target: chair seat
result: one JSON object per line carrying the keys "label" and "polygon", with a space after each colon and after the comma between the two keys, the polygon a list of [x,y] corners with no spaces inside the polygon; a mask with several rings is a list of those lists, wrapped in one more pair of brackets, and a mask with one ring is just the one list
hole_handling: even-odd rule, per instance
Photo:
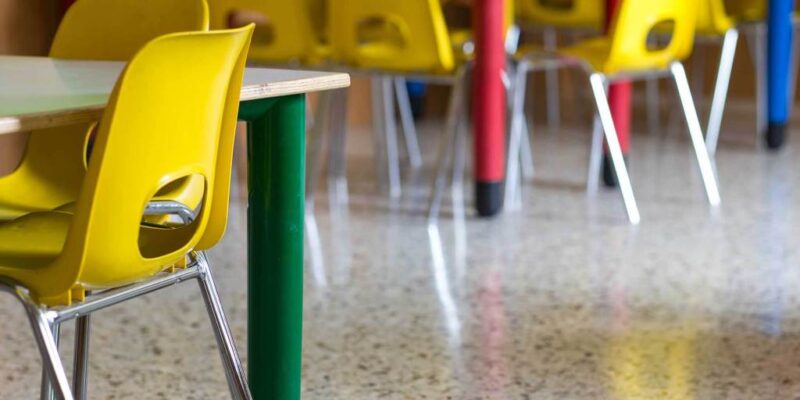
{"label": "chair seat", "polygon": [[596,71],[602,72],[606,69],[606,65],[610,55],[611,47],[611,40],[606,37],[599,37],[582,41],[571,46],[559,49],[558,53],[564,56],[576,58],[582,60],[587,63]]}
{"label": "chair seat", "polygon": [[4,274],[5,269],[25,269],[41,267],[47,265],[61,253],[72,218],[71,213],[56,211],[34,212],[12,220],[0,223],[0,274]]}
{"label": "chair seat", "polygon": [[[53,211],[30,213],[16,219],[0,223],[0,277],[10,278],[25,286],[31,270],[48,266],[61,254],[73,219],[72,204]],[[145,225],[141,225],[139,235],[140,252],[146,257],[153,257],[168,253],[186,237],[193,232],[192,227],[169,229]],[[93,289],[114,287],[135,282],[150,275],[149,273],[137,276],[132,276],[122,281],[108,282],[90,282]],[[150,271],[156,273],[172,267],[179,259]]]}

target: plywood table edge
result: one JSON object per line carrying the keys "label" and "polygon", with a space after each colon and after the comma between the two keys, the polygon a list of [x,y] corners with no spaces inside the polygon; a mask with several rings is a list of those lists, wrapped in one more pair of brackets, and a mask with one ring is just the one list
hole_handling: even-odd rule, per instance
{"label": "plywood table edge", "polygon": [[[240,96],[240,101],[246,101],[297,94],[345,88],[350,85],[350,75],[343,73],[337,73],[323,76],[262,84],[243,86]],[[0,135],[35,130],[55,126],[61,126],[96,121],[101,117],[105,104],[58,112],[51,112],[9,117],[0,116]]]}
{"label": "plywood table edge", "polygon": [[98,120],[100,118],[105,107],[105,103],[104,105],[93,106],[56,112],[51,112],[27,114],[20,116],[0,116],[0,135],[20,132],[24,132],[56,126],[63,126],[81,123],[86,123]]}
{"label": "plywood table edge", "polygon": [[245,101],[276,97],[321,91],[345,88],[350,86],[350,78],[349,74],[343,73],[334,73],[329,75],[290,80],[289,81],[250,85],[244,85],[241,90],[240,101]]}

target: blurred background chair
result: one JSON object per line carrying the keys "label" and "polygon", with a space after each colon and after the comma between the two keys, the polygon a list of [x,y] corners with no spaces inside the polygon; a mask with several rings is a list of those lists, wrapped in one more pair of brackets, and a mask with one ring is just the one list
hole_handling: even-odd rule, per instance
{"label": "blurred background chair", "polygon": [[[160,37],[145,45],[129,63],[120,77],[101,121],[86,175],[72,212],[44,211],[30,213],[0,225],[0,288],[16,296],[24,305],[43,359],[44,368],[58,397],[64,399],[74,398],[58,353],[58,327],[66,321],[77,318],[75,365],[73,379],[75,398],[86,399],[90,324],[89,315],[95,311],[191,279],[198,280],[216,336],[232,395],[237,399],[250,399],[249,388],[203,251],[220,241],[227,221],[228,189],[224,186],[230,184],[230,161],[247,46],[253,27],[230,31],[181,33]],[[166,227],[142,223],[144,206],[165,184],[187,176],[198,176],[204,184],[203,205],[197,219],[180,227]],[[181,150],[166,154],[151,150],[162,147]],[[43,385],[43,398],[50,398],[49,385]]]}
{"label": "blurred background chair", "polygon": [[[209,20],[208,11],[205,0],[80,0],[70,7],[58,29],[49,54],[53,58],[119,61],[128,61],[146,43],[159,36],[172,32],[208,30]],[[31,133],[21,162],[13,172],[0,178],[0,220],[12,219],[30,212],[51,210],[76,200],[85,175],[92,123],[37,130]],[[155,199],[160,205],[181,204],[192,210],[199,204],[203,182],[186,178],[163,190]]]}
{"label": "blurred background chair", "polygon": [[[542,48],[531,47],[530,45],[523,46],[523,51],[528,52],[536,50],[555,52],[558,48],[558,36],[569,34],[574,36],[587,34],[592,36],[601,34],[605,17],[605,0],[516,0],[517,19],[523,31],[534,30],[542,30]],[[546,91],[547,119],[549,128],[554,131],[558,130],[560,123],[560,96],[559,71],[555,69],[544,70]]]}
{"label": "blurred background chair", "polygon": [[[606,97],[607,85],[614,80],[669,75],[674,79],[701,172],[709,203],[715,206],[720,202],[717,184],[710,158],[706,149],[696,110],[681,61],[688,57],[692,50],[695,31],[695,3],[690,0],[659,0],[650,2],[624,1],[612,24],[610,32],[607,36],[587,40],[560,51],[557,58],[546,57],[538,58],[536,54],[521,54],[514,85],[517,89],[526,87],[526,74],[532,70],[560,65],[583,66],[590,75],[590,83],[598,111],[595,119],[587,187],[591,192],[597,189],[602,155],[602,128],[619,182],[622,195],[630,223],[637,224],[641,219],[616,133]],[[524,115],[524,94],[514,97],[509,148],[506,201],[510,203],[518,194],[518,163]],[[652,32],[665,24],[671,28],[671,39],[665,47],[657,48],[649,47],[648,38]]]}

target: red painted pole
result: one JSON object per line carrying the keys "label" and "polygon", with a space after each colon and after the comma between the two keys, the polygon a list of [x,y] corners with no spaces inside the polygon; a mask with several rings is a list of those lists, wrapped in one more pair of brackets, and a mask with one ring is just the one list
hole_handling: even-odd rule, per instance
{"label": "red painted pole", "polygon": [[502,207],[502,191],[504,177],[506,113],[505,90],[501,76],[505,67],[506,57],[504,45],[504,2],[513,0],[474,0],[473,27],[475,34],[476,53],[472,89],[472,100],[475,152],[476,205],[479,216],[492,216],[498,213]]}
{"label": "red painted pole", "polygon": [[[627,81],[621,81],[610,85],[608,95],[609,104],[620,144],[623,154],[627,155],[629,151],[630,137],[632,83]],[[606,7],[606,32],[609,30],[615,14],[623,0],[607,0]],[[604,159],[603,171],[604,181],[607,186],[616,186],[616,178],[612,171],[610,158],[607,153]]]}

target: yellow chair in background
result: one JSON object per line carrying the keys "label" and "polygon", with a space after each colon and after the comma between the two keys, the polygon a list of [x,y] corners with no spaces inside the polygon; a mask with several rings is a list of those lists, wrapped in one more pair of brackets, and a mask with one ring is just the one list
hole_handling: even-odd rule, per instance
{"label": "yellow chair in background", "polygon": [[[207,30],[209,22],[207,6],[204,0],[79,0],[68,10],[55,36],[50,53],[51,58],[128,61],[145,43],[164,34],[182,31]],[[48,211],[76,200],[86,169],[86,150],[89,140],[89,133],[95,124],[80,124],[69,126],[39,130],[31,133],[21,163],[13,172],[0,178],[0,220],[7,220],[35,211]],[[172,201],[194,208],[198,204],[203,182],[188,179],[176,183],[156,199],[163,209],[174,209]]]}
{"label": "yellow chair in background", "polygon": [[604,8],[605,2],[597,0],[570,0],[566,1],[556,0],[516,0],[517,16],[521,23],[537,26],[546,26],[567,29],[580,29],[598,31],[602,30],[605,16]]}
{"label": "yellow chair in background", "polygon": [[[555,52],[558,48],[558,31],[588,32],[595,34],[602,32],[605,20],[605,0],[508,0],[516,2],[517,18],[523,28],[529,27],[542,28],[543,50],[549,52]],[[545,70],[545,80],[548,126],[555,131],[560,124],[560,86],[558,70]],[[520,51],[526,52],[536,50],[535,46],[526,48]]]}
{"label": "yellow chair in background", "polygon": [[319,0],[290,1],[282,0],[208,0],[212,29],[222,29],[256,23],[256,27],[250,49],[249,58],[252,62],[266,64],[317,64],[326,60],[330,53],[325,41],[326,34],[325,29],[319,29],[319,24],[326,20],[324,15],[326,2]]}
{"label": "yellow chair in background", "polygon": [[[387,167],[378,164],[379,176],[388,175],[389,194],[394,198],[401,194],[399,155],[397,143],[397,130],[394,116],[396,99],[399,110],[409,160],[412,167],[421,167],[422,161],[405,83],[405,77],[412,77],[444,83],[463,80],[460,74],[440,0],[413,0],[398,2],[362,0],[328,0],[329,35],[332,50],[331,59],[345,67],[372,74],[373,121],[377,156],[385,155]],[[342,146],[331,158],[342,159],[344,150]],[[344,137],[334,137],[335,143],[343,143]]]}
{"label": "yellow chair in background", "polygon": [[[100,123],[91,159],[73,214],[55,211],[31,213],[0,225],[0,288],[17,296],[25,306],[48,374],[59,398],[73,398],[58,352],[54,332],[66,321],[77,317],[76,346],[75,396],[80,399],[86,398],[86,365],[88,353],[90,313],[138,296],[190,279],[198,279],[215,332],[233,397],[237,399],[250,399],[248,387],[203,251],[221,239],[226,224],[229,189],[218,185],[229,185],[231,153],[244,65],[252,26],[237,30],[171,34],[155,39],[136,54],[119,78]],[[187,176],[198,176],[204,183],[203,203],[197,218],[189,224],[173,229],[141,224],[143,209],[164,185]],[[178,149],[166,155],[151,150],[162,147]]]}
{"label": "yellow chair in background", "polygon": [[[767,127],[767,83],[766,36],[767,32],[766,17],[768,4],[767,0],[715,0],[711,3],[722,3],[715,8],[725,10],[730,18],[736,25],[737,30],[746,34],[749,48],[755,69],[754,73],[756,81],[756,131],[758,136],[764,133]],[[798,73],[800,66],[800,41],[794,40],[792,45],[791,56],[790,76],[787,94],[790,104],[794,104]],[[707,139],[707,144],[712,154],[715,152],[719,134],[719,126],[714,129],[710,124]],[[731,63],[735,49],[735,41],[726,39],[723,43],[723,56],[726,50],[726,42],[730,43]],[[796,13],[793,24],[795,35],[800,24]],[[714,114],[713,105],[717,105],[717,94],[715,90],[714,104],[712,102],[712,118]],[[717,107],[724,107],[724,100],[719,100],[722,104]]]}
{"label": "yellow chair in background", "polygon": [[[703,139],[703,135],[682,62],[692,51],[696,25],[696,4],[694,0],[652,0],[645,2],[634,0],[623,0],[608,35],[584,41],[559,52],[560,57],[550,60],[537,60],[534,55],[522,55],[518,66],[514,86],[525,89],[527,72],[552,65],[580,65],[587,71],[598,112],[595,123],[589,172],[589,190],[597,190],[602,152],[603,130],[620,187],[629,220],[633,225],[641,220],[607,100],[607,86],[614,80],[669,75],[674,79],[687,122],[691,139],[700,168],[709,203],[715,207],[720,201],[716,178]],[[524,90],[518,90],[513,100],[512,121],[507,178],[506,202],[511,202],[517,196],[518,182],[518,164],[524,116]],[[672,39],[664,48],[648,48],[648,37],[653,29],[665,22],[670,22],[672,27]]]}

